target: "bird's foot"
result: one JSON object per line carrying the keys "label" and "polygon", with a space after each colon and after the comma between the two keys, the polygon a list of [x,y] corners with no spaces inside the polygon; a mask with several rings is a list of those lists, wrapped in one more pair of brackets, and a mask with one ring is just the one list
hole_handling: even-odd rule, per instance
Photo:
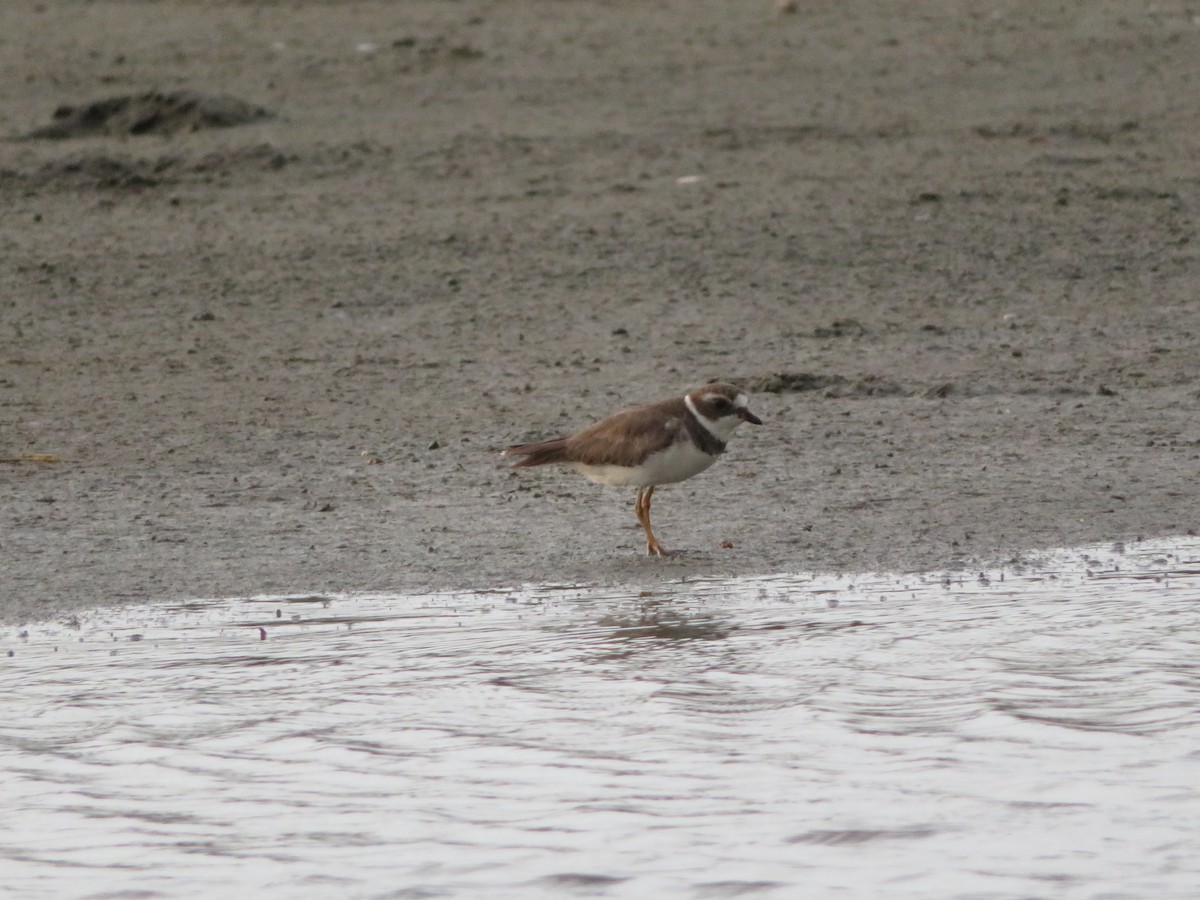
{"label": "bird's foot", "polygon": [[676,558],[685,555],[685,551],[677,550],[669,550],[663,547],[657,540],[652,538],[647,541],[647,555],[662,558]]}

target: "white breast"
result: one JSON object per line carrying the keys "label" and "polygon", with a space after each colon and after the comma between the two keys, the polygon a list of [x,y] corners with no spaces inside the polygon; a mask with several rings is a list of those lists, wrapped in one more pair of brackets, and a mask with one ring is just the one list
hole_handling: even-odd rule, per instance
{"label": "white breast", "polygon": [[626,467],[611,465],[588,465],[577,463],[572,466],[591,481],[609,485],[637,486],[641,487],[679,482],[698,474],[712,465],[718,457],[700,451],[691,440],[685,439],[677,441],[665,449],[649,456],[639,467]]}

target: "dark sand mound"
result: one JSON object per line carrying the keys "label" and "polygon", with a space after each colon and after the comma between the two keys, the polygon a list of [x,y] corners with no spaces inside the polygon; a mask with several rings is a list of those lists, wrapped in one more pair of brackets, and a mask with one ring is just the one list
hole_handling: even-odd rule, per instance
{"label": "dark sand mound", "polygon": [[61,140],[101,135],[115,136],[168,135],[211,128],[225,128],[262,121],[274,116],[269,110],[230,96],[210,96],[184,90],[112,97],[80,105],[61,105],[53,112],[53,121],[24,135],[25,139]]}

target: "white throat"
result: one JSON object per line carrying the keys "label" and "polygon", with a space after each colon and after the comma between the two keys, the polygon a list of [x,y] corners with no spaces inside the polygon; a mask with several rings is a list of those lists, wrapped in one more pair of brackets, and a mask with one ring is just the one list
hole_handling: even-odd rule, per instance
{"label": "white throat", "polygon": [[685,395],[684,400],[685,405],[703,427],[718,440],[724,443],[728,443],[740,421],[736,416],[730,416],[716,421],[709,419],[699,412],[691,399],[690,395]]}

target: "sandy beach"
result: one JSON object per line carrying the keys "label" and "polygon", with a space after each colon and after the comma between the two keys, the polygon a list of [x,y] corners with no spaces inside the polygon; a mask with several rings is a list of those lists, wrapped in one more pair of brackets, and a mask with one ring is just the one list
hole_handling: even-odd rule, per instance
{"label": "sandy beach", "polygon": [[[1200,251],[1197,244],[1200,23],[1183,3],[804,3],[784,14],[771,3],[394,2],[196,4],[19,2],[5,7],[0,74],[0,620],[21,623],[106,604],[263,593],[487,589],[534,582],[647,585],[688,576],[816,571],[958,570],[1053,548],[1196,532],[1200,449]],[[744,429],[711,471],[655,494],[655,531],[682,558],[647,559],[629,491],[594,486],[568,471],[511,472],[499,449],[568,432],[624,406],[670,397],[715,377],[750,385],[763,428]],[[210,98],[222,115],[247,110],[244,125],[202,115],[190,97]],[[123,97],[101,128],[79,109]]]}

